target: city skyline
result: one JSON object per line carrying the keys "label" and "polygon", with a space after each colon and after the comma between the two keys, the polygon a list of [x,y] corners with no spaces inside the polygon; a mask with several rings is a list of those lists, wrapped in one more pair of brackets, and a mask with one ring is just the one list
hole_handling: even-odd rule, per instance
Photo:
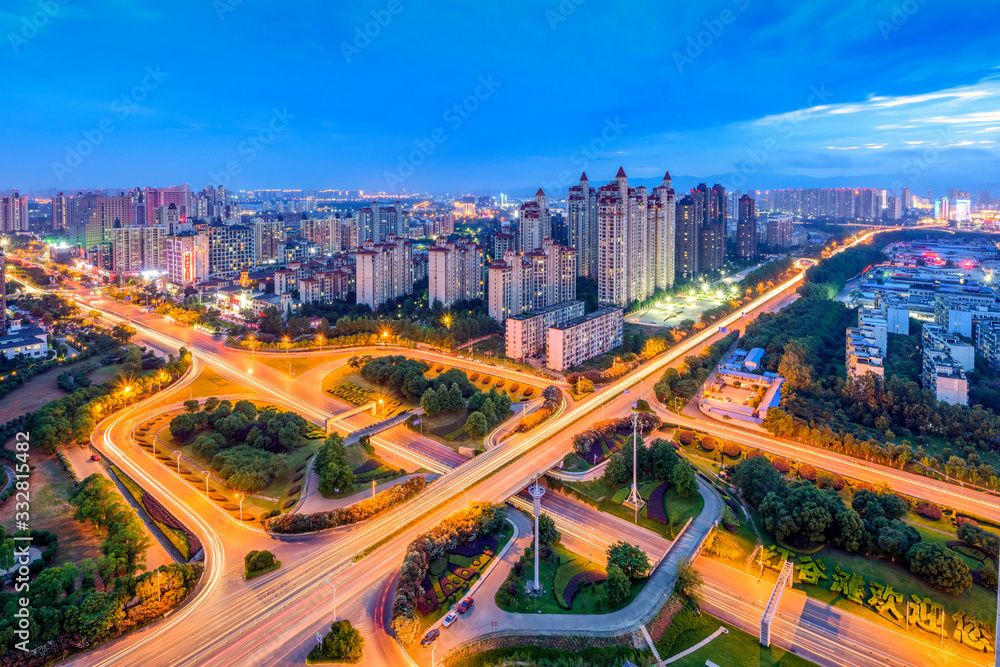
{"label": "city skyline", "polygon": [[[607,39],[606,27],[622,20],[614,9],[579,3],[534,3],[514,13],[508,8],[437,6],[434,10],[401,2],[331,10],[307,3],[282,18],[282,34],[273,34],[270,10],[231,0],[219,0],[168,13],[132,4],[100,3],[87,7],[56,2],[41,19],[36,3],[16,2],[1,15],[10,49],[4,59],[20,73],[21,84],[4,90],[8,151],[22,157],[0,167],[3,187],[80,189],[150,182],[245,189],[263,187],[344,187],[391,193],[544,188],[550,195],[574,185],[581,170],[611,174],[624,161],[636,182],[660,177],[663,162],[679,166],[674,178],[682,190],[692,181],[718,182],[730,189],[848,186],[976,189],[996,182],[998,65],[988,59],[989,31],[958,32],[952,8],[918,3],[903,7],[889,1],[848,8],[830,3],[760,7],[743,0],[669,11],[639,4],[629,9],[645,19],[631,26],[629,40]],[[616,80],[611,96],[579,95],[589,80]],[[645,102],[652,84],[678,103],[651,106]],[[510,27],[516,24],[518,41],[536,45],[530,57],[519,55]],[[815,50],[816,30],[835,31],[838,38]],[[720,104],[712,90],[721,86],[740,104]],[[361,104],[370,92],[398,103]],[[82,51],[70,36],[95,36]],[[63,62],[74,62],[73,75],[57,73]],[[972,13],[993,9],[986,3],[971,3]],[[113,47],[98,38],[114,33]],[[206,53],[189,45],[211,44]]]}

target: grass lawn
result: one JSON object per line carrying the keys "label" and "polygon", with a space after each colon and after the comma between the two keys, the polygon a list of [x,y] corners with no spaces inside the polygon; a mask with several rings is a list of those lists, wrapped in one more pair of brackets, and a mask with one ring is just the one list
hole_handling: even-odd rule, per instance
{"label": "grass lawn", "polygon": [[[372,489],[372,480],[375,479],[376,485],[391,481],[401,476],[401,470],[378,456],[368,454],[358,442],[347,447],[346,461],[355,473],[357,479],[356,483],[349,488],[333,494],[321,494],[326,499],[337,499],[347,497],[364,490]],[[362,466],[366,466],[367,472],[361,473],[357,472]],[[368,464],[371,459],[374,463]],[[371,467],[377,464],[377,467]]]}
{"label": "grass lawn", "polygon": [[471,438],[465,430],[465,423],[469,414],[467,408],[460,411],[443,413],[431,418],[423,414],[419,418],[421,423],[415,426],[407,422],[407,426],[410,430],[436,442],[452,449],[457,452],[460,447],[465,447],[480,451],[485,450],[482,440]]}
{"label": "grass lawn", "polygon": [[331,350],[324,352],[307,355],[293,351],[287,354],[266,354],[254,355],[254,360],[264,364],[287,375],[291,369],[292,378],[314,369],[328,362]]}
{"label": "grass lawn", "polygon": [[[66,562],[79,563],[88,558],[97,559],[101,554],[99,549],[101,540],[96,534],[91,524],[78,522],[73,519],[73,508],[69,506],[70,491],[75,487],[69,475],[62,467],[55,454],[46,454],[39,448],[33,448],[28,462],[35,468],[30,479],[30,529],[54,531],[59,537],[59,549],[52,565],[60,565]],[[0,523],[13,533],[16,506],[15,497],[0,505]]]}
{"label": "grass lawn", "polygon": [[[775,646],[767,648],[760,645],[758,638],[707,614],[703,613],[697,620],[697,625],[694,629],[686,631],[678,637],[672,649],[672,654],[675,655],[699,643],[718,630],[721,625],[729,631],[718,636],[706,645],[671,664],[680,667],[704,667],[709,660],[719,666],[739,665],[769,667],[808,667],[815,664]],[[669,656],[662,656],[665,660]]]}
{"label": "grass lawn", "polygon": [[603,582],[581,588],[572,600],[572,608],[568,610],[562,607],[557,600],[556,574],[561,566],[577,561],[588,562],[587,558],[571,551],[559,543],[552,548],[557,560],[540,560],[540,573],[539,580],[543,590],[542,595],[530,596],[524,593],[523,588],[527,582],[532,582],[534,578],[534,558],[526,558],[524,568],[519,578],[518,593],[511,604],[502,604],[498,593],[496,602],[501,609],[511,612],[565,614],[599,614],[608,613],[626,607],[637,596],[648,579],[641,579],[632,583],[629,595],[621,604],[615,607],[609,607]]}
{"label": "grass lawn", "polygon": [[[647,507],[644,506],[637,516],[633,510],[620,504],[627,498],[631,486],[631,482],[611,487],[601,478],[590,482],[569,483],[568,486],[588,497],[593,505],[602,511],[639,525],[668,539],[674,539],[688,519],[698,516],[704,507],[704,499],[699,494],[692,498],[681,498],[672,486],[663,496],[665,512],[668,520],[668,524],[662,524],[647,517]],[[650,493],[661,483],[657,480],[646,479],[639,482],[641,496],[647,500]]]}

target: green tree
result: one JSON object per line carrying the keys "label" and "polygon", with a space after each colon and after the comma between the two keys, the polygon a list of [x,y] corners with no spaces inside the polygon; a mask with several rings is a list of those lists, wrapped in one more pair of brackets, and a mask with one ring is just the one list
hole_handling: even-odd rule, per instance
{"label": "green tree", "polygon": [[559,542],[561,536],[556,528],[554,520],[547,514],[542,513],[539,517],[539,543],[545,545],[551,545]]}
{"label": "green tree", "polygon": [[670,474],[670,480],[676,489],[679,496],[683,498],[688,498],[693,497],[698,494],[698,485],[694,468],[688,461],[682,461],[674,466]]}
{"label": "green tree", "polygon": [[620,567],[614,564],[609,564],[607,571],[607,578],[604,585],[610,607],[616,607],[626,600],[630,593],[631,584],[628,576],[624,573]]}
{"label": "green tree", "polygon": [[196,399],[190,399],[183,402],[186,412],[191,413],[197,412],[200,407],[200,402]]}
{"label": "green tree", "polygon": [[948,594],[961,595],[972,586],[972,579],[967,565],[957,553],[938,544],[920,542],[912,546],[907,554],[911,571]]}
{"label": "green tree", "polygon": [[124,344],[128,343],[137,333],[134,328],[126,324],[117,324],[111,330],[110,335],[121,343]]}
{"label": "green tree", "polygon": [[352,664],[360,662],[363,656],[365,642],[364,638],[358,630],[354,628],[350,621],[346,620],[334,621],[328,634],[323,638],[322,643],[313,648],[310,652],[308,658],[315,661],[322,660]]}
{"label": "green tree", "polygon": [[690,600],[695,598],[703,585],[704,581],[700,573],[695,570],[691,560],[685,560],[677,564],[675,587],[675,591],[682,596]]}
{"label": "green tree", "polygon": [[650,568],[650,563],[647,555],[640,547],[620,541],[610,547],[607,552],[607,561],[609,565],[617,565],[632,581],[646,576]]}
{"label": "green tree", "polygon": [[473,412],[468,418],[466,425],[467,432],[472,439],[482,439],[487,433],[489,428],[487,420],[484,414],[480,412]]}
{"label": "green tree", "polygon": [[753,505],[758,506],[767,494],[771,492],[785,493],[786,480],[775,470],[766,457],[761,456],[741,461],[731,469],[730,477],[745,499]]}
{"label": "green tree", "polygon": [[429,417],[435,417],[442,411],[438,394],[434,389],[428,388],[423,394],[420,401],[420,404],[425,414]]}

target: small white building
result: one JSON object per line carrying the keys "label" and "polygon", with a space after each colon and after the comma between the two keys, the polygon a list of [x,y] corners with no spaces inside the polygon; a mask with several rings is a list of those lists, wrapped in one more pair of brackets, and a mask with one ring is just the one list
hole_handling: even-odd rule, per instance
{"label": "small white building", "polygon": [[608,351],[622,344],[623,334],[623,309],[615,307],[607,307],[549,328],[547,336],[547,364],[550,369],[561,372]]}

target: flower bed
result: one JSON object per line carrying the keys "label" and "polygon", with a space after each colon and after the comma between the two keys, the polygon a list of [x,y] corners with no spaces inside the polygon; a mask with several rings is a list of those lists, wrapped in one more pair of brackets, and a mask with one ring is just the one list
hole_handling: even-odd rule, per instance
{"label": "flower bed", "polygon": [[495,554],[498,547],[498,541],[496,536],[492,534],[484,534],[471,541],[460,544],[451,550],[450,553],[472,558],[485,554],[491,557]]}
{"label": "flower bed", "polygon": [[111,469],[136,501],[146,512],[163,533],[181,554],[187,562],[203,548],[197,536],[192,533],[164,507],[126,474],[113,465]]}
{"label": "flower bed", "polygon": [[423,596],[417,600],[416,606],[421,615],[426,616],[435,610],[439,606],[439,601],[429,576],[422,582],[421,586],[425,592]]}
{"label": "flower bed", "polygon": [[377,459],[369,458],[357,468],[353,470],[353,471],[356,476],[361,476],[368,472],[378,469],[382,464]]}
{"label": "flower bed", "polygon": [[666,482],[656,487],[651,493],[647,502],[646,509],[647,518],[663,524],[667,524],[667,518],[664,506],[664,495],[670,486],[670,482]]}
{"label": "flower bed", "polygon": [[598,570],[590,570],[574,575],[568,582],[561,596],[561,601],[566,609],[571,609],[573,600],[577,593],[584,587],[602,582],[606,580],[606,575]]}

